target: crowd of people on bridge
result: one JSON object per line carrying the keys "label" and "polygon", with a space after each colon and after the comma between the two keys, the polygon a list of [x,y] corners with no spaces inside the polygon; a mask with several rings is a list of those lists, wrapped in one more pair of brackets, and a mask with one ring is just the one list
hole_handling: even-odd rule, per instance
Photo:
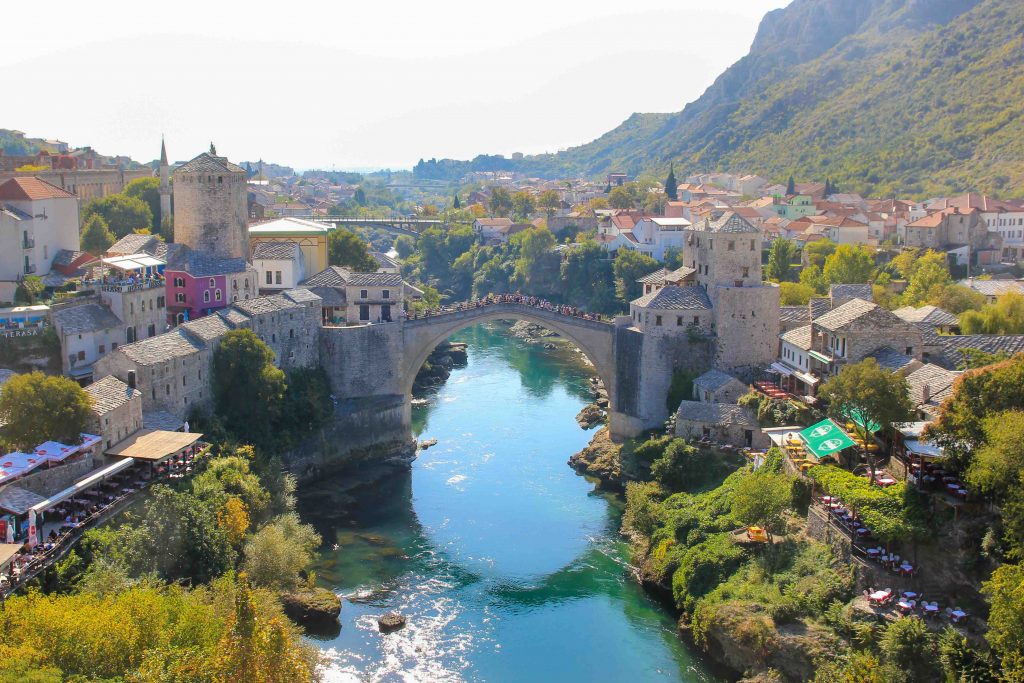
{"label": "crowd of people on bridge", "polygon": [[528,306],[570,317],[594,321],[605,321],[605,317],[600,314],[585,311],[576,307],[562,304],[556,304],[540,297],[525,295],[518,293],[508,293],[504,294],[490,294],[484,298],[428,309],[422,312],[409,315],[407,319],[417,319],[479,308],[497,304],[515,304]]}

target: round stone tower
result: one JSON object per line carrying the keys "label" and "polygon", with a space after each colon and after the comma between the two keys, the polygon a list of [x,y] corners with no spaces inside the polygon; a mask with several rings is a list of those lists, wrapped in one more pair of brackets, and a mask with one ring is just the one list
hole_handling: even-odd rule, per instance
{"label": "round stone tower", "polygon": [[215,154],[212,144],[210,153],[203,153],[175,170],[173,187],[174,209],[174,242],[188,246],[195,250],[224,258],[242,258],[249,261],[249,245],[247,221],[247,175],[244,169]]}

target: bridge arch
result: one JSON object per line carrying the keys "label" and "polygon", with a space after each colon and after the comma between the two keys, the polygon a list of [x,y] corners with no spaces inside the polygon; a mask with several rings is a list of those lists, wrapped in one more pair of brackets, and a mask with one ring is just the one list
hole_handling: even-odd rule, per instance
{"label": "bridge arch", "polygon": [[611,323],[580,319],[524,304],[496,303],[484,306],[405,321],[403,330],[404,344],[403,368],[401,373],[404,395],[410,396],[416,375],[432,351],[442,342],[461,330],[473,325],[494,320],[524,320],[552,330],[573,343],[590,360],[609,395],[609,414],[616,408],[615,328]]}

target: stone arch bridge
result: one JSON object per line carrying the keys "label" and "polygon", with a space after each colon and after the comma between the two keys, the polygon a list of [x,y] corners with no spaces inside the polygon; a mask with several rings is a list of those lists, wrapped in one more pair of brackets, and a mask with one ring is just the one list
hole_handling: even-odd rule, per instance
{"label": "stone arch bridge", "polygon": [[630,316],[621,316],[609,321],[587,319],[524,303],[504,301],[469,306],[390,323],[342,327],[323,327],[320,332],[320,359],[339,402],[336,414],[340,434],[359,443],[378,443],[386,432],[398,440],[400,433],[408,434],[411,422],[411,391],[416,374],[436,346],[460,330],[479,323],[496,320],[523,320],[551,329],[576,345],[592,364],[609,394],[609,426],[614,437],[634,437],[646,430],[662,426],[668,415],[666,399],[674,367],[709,368],[711,359],[702,347],[693,345],[685,335],[647,335],[633,326]]}

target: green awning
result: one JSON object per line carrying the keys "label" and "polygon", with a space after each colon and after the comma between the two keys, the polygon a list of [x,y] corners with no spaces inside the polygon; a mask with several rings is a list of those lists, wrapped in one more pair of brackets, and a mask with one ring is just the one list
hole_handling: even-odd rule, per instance
{"label": "green awning", "polygon": [[855,445],[853,440],[831,419],[826,419],[800,432],[799,436],[805,442],[808,451],[818,459],[825,457],[833,453]]}
{"label": "green awning", "polygon": [[[865,422],[862,414],[860,410],[855,408],[847,409],[843,408],[842,414],[862,428],[865,428]],[[868,420],[866,429],[867,428],[870,433],[875,433],[882,427],[875,422]]]}
{"label": "green awning", "polygon": [[809,356],[826,364],[831,363],[832,359],[827,356],[813,350],[809,350],[808,353]]}

